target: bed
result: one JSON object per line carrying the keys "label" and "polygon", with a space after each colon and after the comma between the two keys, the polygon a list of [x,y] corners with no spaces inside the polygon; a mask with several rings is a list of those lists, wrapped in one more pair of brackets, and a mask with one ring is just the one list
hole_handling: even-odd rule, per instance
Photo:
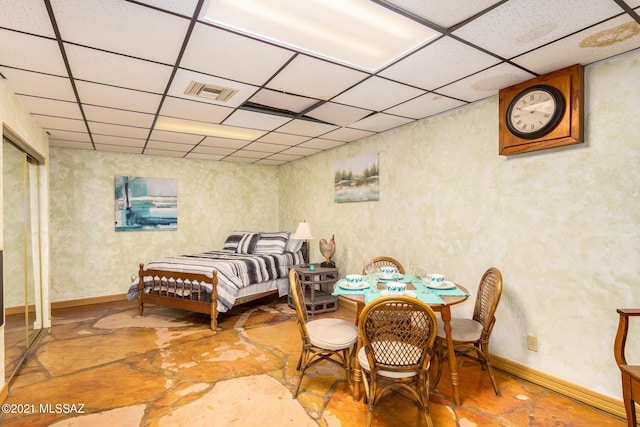
{"label": "bed", "polygon": [[140,316],[144,315],[144,304],[149,303],[211,315],[211,330],[217,330],[217,314],[226,312],[235,306],[268,296],[276,294],[281,297],[287,295],[289,286],[288,275],[291,266],[303,263],[303,256],[300,250],[301,241],[289,239],[290,232],[270,232],[266,233],[242,232],[233,232],[227,238],[222,249],[200,253],[172,256],[139,265],[139,269],[137,277],[130,287],[127,296],[129,300],[137,299]]}

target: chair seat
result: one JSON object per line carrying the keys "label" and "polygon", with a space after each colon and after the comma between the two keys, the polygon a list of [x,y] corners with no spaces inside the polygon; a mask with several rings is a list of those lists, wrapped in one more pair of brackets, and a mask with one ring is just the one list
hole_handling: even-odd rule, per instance
{"label": "chair seat", "polygon": [[[378,373],[379,375],[391,378],[408,378],[417,375],[417,371],[415,372],[396,372],[383,370],[379,370]],[[368,372],[371,371],[367,356],[366,355],[365,349],[363,346],[358,353],[358,360],[362,369]]]}
{"label": "chair seat", "polygon": [[358,336],[358,330],[354,323],[342,319],[326,318],[309,321],[306,325],[310,340],[314,346],[328,350],[341,350],[350,347],[356,343]]}
{"label": "chair seat", "polygon": [[[453,341],[466,342],[470,342],[479,340],[482,334],[483,326],[480,322],[472,319],[452,318],[450,322],[451,326],[451,333]],[[446,336],[443,323],[441,319],[438,319],[438,327],[437,336],[444,339]]]}

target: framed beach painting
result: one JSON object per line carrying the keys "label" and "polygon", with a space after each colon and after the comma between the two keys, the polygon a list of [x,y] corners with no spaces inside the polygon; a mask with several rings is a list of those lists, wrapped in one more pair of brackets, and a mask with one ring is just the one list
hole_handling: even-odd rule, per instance
{"label": "framed beach painting", "polygon": [[379,198],[379,162],[377,153],[367,153],[358,156],[336,161],[334,179],[335,192],[334,201],[337,203],[370,201],[377,201]]}
{"label": "framed beach painting", "polygon": [[177,179],[135,177],[131,176],[115,176],[115,231],[177,230]]}

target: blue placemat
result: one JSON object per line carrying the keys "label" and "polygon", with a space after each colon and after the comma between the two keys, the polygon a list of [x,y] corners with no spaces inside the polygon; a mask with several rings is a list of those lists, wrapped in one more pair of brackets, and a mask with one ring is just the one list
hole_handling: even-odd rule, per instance
{"label": "blue placemat", "polygon": [[[365,304],[367,304],[373,300],[384,295],[381,290],[375,291],[370,285],[368,288],[355,290],[342,288],[339,284],[345,279],[342,279],[337,282],[332,295],[336,296],[343,295],[363,295]],[[427,304],[444,304],[444,301],[440,298],[439,294],[429,289],[427,291],[429,292],[424,292],[425,287],[418,281],[414,281],[413,283],[415,287],[416,297]]]}

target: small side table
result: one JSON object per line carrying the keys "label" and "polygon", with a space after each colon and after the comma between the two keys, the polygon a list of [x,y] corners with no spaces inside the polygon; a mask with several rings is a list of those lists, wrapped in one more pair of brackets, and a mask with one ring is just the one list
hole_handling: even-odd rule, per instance
{"label": "small side table", "polygon": [[[320,264],[314,264],[314,270],[312,271],[308,267],[295,266],[293,267],[298,274],[305,297],[305,303],[309,314],[314,314],[337,311],[338,306],[338,297],[332,295],[333,287],[338,280],[339,269],[335,268],[321,267]],[[290,307],[294,308],[293,297],[289,294],[288,299],[288,303]]]}

